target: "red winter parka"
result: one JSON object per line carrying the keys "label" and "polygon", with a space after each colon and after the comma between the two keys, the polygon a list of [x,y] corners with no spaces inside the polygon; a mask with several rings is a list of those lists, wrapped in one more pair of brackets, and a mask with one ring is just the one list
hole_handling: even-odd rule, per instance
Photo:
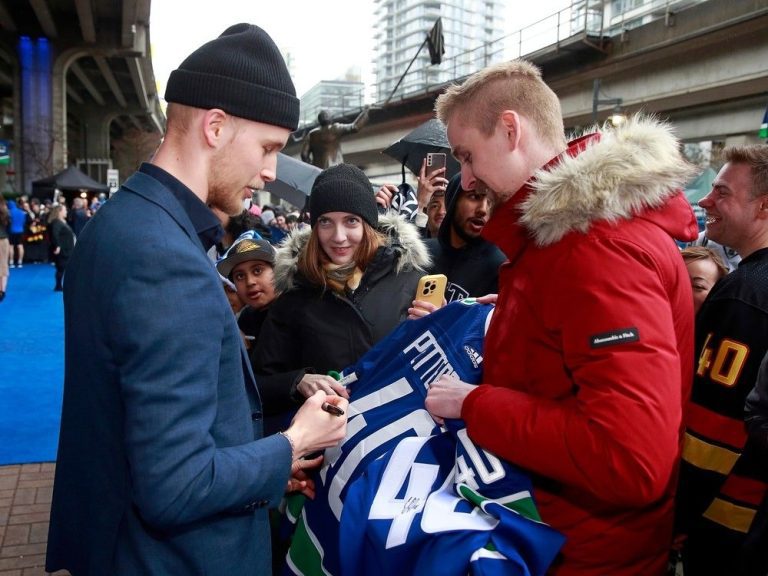
{"label": "red winter parka", "polygon": [[672,535],[673,493],[681,443],[683,403],[689,398],[693,361],[693,318],[690,282],[673,237],[687,242],[696,238],[696,222],[689,205],[679,189],[691,174],[668,127],[637,117],[622,128],[581,138],[537,173],[516,195],[497,209],[482,234],[504,251],[510,261],[501,267],[497,307],[486,338],[483,384],[468,395],[461,412],[474,441],[533,473],[537,502],[543,520],[566,535],[567,541],[551,573],[561,575],[663,575]]}

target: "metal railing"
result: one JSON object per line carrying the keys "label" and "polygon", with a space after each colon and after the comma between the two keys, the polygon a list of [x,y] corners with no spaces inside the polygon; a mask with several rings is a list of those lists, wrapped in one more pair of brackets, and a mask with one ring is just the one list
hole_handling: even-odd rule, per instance
{"label": "metal railing", "polygon": [[[547,47],[559,44],[566,40],[576,36],[601,38],[603,34],[603,2],[583,0],[546,17],[525,27],[475,48],[445,59],[440,65],[430,66],[428,56],[424,55],[418,62],[423,65],[408,72],[392,100],[397,101],[433,91],[443,85],[463,78],[493,63],[525,56]],[[377,85],[377,101],[382,102],[393,88],[399,77],[395,77]]]}
{"label": "metal railing", "polygon": [[605,26],[609,35],[614,35],[657,19],[667,18],[677,12],[708,0],[644,0],[639,6],[622,6],[616,15],[612,14],[606,19]]}

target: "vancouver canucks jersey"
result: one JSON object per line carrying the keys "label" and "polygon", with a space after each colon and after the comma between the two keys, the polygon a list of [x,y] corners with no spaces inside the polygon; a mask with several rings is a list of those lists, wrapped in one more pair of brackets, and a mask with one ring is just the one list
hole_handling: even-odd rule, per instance
{"label": "vancouver canucks jersey", "polygon": [[[467,479],[471,476],[466,465],[462,473],[457,456],[455,436],[444,436],[423,406],[428,386],[446,373],[467,382],[478,383],[481,377],[483,340],[493,308],[467,300],[453,303],[421,320],[404,322],[388,337],[376,345],[357,363],[343,371],[343,382],[347,383],[351,398],[346,439],[337,447],[326,451],[324,465],[316,480],[316,498],[306,503],[298,523],[287,559],[289,570],[296,574],[313,575],[344,574],[343,567],[350,563],[345,542],[339,539],[344,504],[353,483],[377,460],[391,454],[407,438],[445,437],[438,444],[446,443],[442,470],[452,470],[454,461],[460,474]],[[478,552],[478,566],[498,552],[483,550]]]}
{"label": "vancouver canucks jersey", "polygon": [[438,573],[444,576],[485,575],[543,575],[563,543],[564,537],[540,521],[531,497],[531,482],[527,475],[472,443],[460,421],[449,422],[449,431],[429,438],[418,437],[401,440],[393,451],[371,464],[361,477],[352,482],[346,496],[341,522],[340,535],[344,557],[341,570],[344,575],[373,575]]}
{"label": "vancouver canucks jersey", "polygon": [[390,451],[404,438],[414,436],[428,437],[441,432],[424,407],[428,385],[444,374],[452,374],[465,382],[478,383],[481,373],[483,339],[493,307],[468,301],[453,303],[422,319],[404,321],[388,336],[366,353],[360,361],[345,370],[343,382],[347,382],[351,398],[346,438],[338,447],[326,451],[323,468],[316,480],[316,498],[306,503],[298,523],[287,559],[290,570],[297,574],[340,574],[338,527],[348,484],[362,473],[369,464]]}

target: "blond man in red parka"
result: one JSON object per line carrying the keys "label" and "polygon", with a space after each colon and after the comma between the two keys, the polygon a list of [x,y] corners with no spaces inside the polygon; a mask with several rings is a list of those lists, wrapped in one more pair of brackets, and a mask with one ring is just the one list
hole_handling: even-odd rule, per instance
{"label": "blond man in red parka", "polygon": [[485,189],[497,206],[482,235],[502,249],[509,260],[500,269],[498,302],[485,344],[483,384],[475,387],[445,376],[431,387],[425,406],[435,418],[463,417],[473,441],[531,472],[542,518],[568,537],[552,575],[663,575],[672,536],[674,486],[681,446],[682,408],[689,395],[693,363],[693,315],[690,282],[674,240],[690,241],[696,238],[696,220],[680,188],[692,174],[668,126],[635,116],[623,126],[566,143],[558,99],[532,64],[518,60],[489,67],[443,93],[436,102],[437,116],[446,124],[452,151],[461,164],[463,189]]}

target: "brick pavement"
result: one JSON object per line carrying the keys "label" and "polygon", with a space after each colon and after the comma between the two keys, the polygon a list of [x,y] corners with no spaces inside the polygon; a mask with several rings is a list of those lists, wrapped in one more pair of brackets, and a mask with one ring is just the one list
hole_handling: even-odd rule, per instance
{"label": "brick pavement", "polygon": [[[25,464],[0,467],[0,576],[43,576],[47,574],[44,569],[45,554],[55,463],[43,463],[41,464]],[[54,576],[66,576],[68,572],[59,570]]]}

